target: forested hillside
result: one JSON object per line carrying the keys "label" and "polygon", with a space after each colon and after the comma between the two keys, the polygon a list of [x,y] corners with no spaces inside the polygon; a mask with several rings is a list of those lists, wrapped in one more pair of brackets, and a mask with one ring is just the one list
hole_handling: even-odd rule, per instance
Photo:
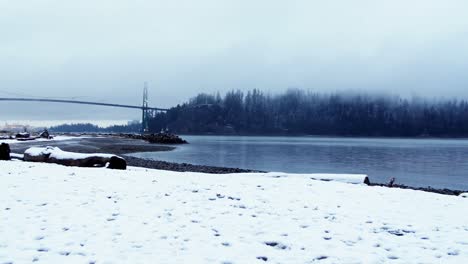
{"label": "forested hillside", "polygon": [[350,93],[340,93],[324,94],[298,90],[290,90],[280,95],[269,95],[255,89],[246,93],[239,91],[232,91],[222,96],[218,95],[200,94],[184,104],[173,108],[166,113],[160,113],[150,120],[150,130],[157,131],[167,128],[173,132],[180,133],[205,134],[209,133],[228,134],[282,134],[299,135],[308,134],[315,135],[412,137],[417,136],[468,136],[468,102],[464,100],[432,100],[417,98],[408,99],[397,96],[391,96]]}

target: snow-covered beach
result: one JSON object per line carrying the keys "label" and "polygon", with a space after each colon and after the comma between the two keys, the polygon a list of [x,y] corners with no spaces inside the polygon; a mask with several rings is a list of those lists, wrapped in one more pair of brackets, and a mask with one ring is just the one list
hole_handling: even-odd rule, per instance
{"label": "snow-covered beach", "polygon": [[220,175],[173,172],[130,167],[126,172],[105,169],[64,167],[59,165],[8,161],[1,161],[0,167],[0,263],[263,263],[346,263],[468,263],[468,199],[425,192],[314,180],[317,176],[278,174],[230,174]]}

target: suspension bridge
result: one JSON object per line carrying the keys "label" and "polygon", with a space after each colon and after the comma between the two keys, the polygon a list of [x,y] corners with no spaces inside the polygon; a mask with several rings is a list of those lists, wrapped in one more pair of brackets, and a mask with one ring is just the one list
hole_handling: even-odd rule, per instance
{"label": "suspension bridge", "polygon": [[142,115],[141,130],[142,133],[149,131],[149,127],[148,122],[150,117],[155,115],[158,112],[167,112],[168,109],[148,106],[148,89],[146,85],[145,85],[143,93],[143,103],[141,106],[135,105],[115,104],[111,103],[93,102],[89,101],[71,100],[58,99],[48,98],[23,98],[17,97],[5,98],[0,98],[0,102],[3,101],[29,102],[59,103],[72,104],[92,105],[108,107],[112,107],[132,109],[138,109],[142,111]]}

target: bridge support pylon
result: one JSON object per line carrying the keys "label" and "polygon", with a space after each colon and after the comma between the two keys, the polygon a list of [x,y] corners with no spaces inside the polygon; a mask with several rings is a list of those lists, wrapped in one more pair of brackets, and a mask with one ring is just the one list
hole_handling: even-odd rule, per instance
{"label": "bridge support pylon", "polygon": [[150,111],[148,108],[148,87],[146,81],[144,84],[143,96],[142,115],[141,132],[142,134],[150,132],[149,131],[149,126],[148,122],[150,115]]}

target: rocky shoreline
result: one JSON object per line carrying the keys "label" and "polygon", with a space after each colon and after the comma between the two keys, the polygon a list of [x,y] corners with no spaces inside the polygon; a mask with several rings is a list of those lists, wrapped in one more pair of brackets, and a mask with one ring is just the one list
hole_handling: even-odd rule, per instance
{"label": "rocky shoreline", "polygon": [[400,184],[395,184],[392,186],[388,186],[387,184],[375,183],[371,183],[368,185],[373,186],[378,186],[382,187],[393,188],[404,189],[421,191],[435,193],[439,194],[448,195],[458,196],[463,193],[466,193],[467,191],[456,190],[448,189],[438,189],[430,187],[431,186],[425,187],[413,187]]}
{"label": "rocky shoreline", "polygon": [[151,134],[119,134],[120,137],[135,139],[139,139],[147,141],[150,143],[157,144],[169,144],[173,145],[178,144],[188,144],[188,142],[180,137],[174,134],[168,133],[155,133]]}
{"label": "rocky shoreline", "polygon": [[196,165],[185,163],[176,163],[154,160],[150,160],[142,159],[130,156],[123,154],[124,157],[129,165],[132,166],[148,168],[154,169],[174,171],[181,172],[195,172],[215,174],[243,173],[256,172],[264,172],[260,171],[246,169],[234,168],[220,167],[201,165]]}

